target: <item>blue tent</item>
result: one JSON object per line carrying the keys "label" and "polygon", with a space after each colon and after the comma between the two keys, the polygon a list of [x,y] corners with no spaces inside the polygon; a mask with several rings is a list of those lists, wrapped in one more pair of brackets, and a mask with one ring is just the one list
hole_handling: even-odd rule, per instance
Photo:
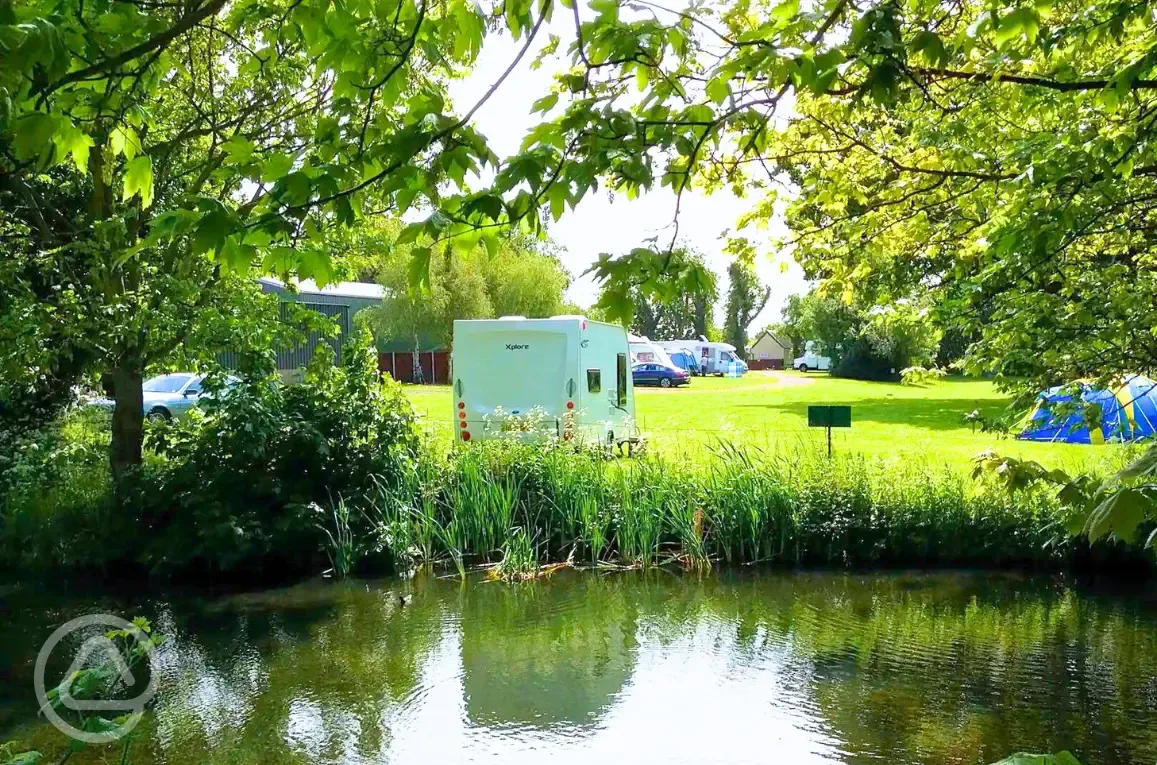
{"label": "blue tent", "polygon": [[[1017,438],[1025,440],[1070,443],[1097,443],[1136,441],[1151,438],[1157,435],[1157,382],[1135,374],[1110,390],[1095,387],[1084,381],[1079,382],[1081,406],[1073,407],[1057,406],[1071,403],[1074,399],[1070,387],[1058,386],[1045,391],[1039,396],[1033,408],[1022,422],[1022,430]],[[1085,421],[1085,409],[1094,404],[1100,408],[1100,425],[1090,429]]]}
{"label": "blue tent", "polygon": [[678,367],[693,374],[700,374],[700,366],[694,354],[686,350],[677,350],[668,352],[672,362]]}

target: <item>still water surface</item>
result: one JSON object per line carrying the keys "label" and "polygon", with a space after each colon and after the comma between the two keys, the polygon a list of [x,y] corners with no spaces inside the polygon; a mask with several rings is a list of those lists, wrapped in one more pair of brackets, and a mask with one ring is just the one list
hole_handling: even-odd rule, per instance
{"label": "still water surface", "polygon": [[[54,627],[81,613],[144,614],[167,638],[157,666],[159,690],[155,709],[138,730],[131,763],[722,763],[988,763],[1016,750],[1074,750],[1085,763],[1157,763],[1157,609],[1143,597],[1094,595],[1051,580],[964,573],[905,574],[779,573],[721,574],[700,580],[663,573],[598,574],[565,572],[548,581],[510,586],[479,581],[436,580],[312,583],[282,590],[214,598],[51,600],[20,591],[0,598],[0,740],[18,737],[52,753],[62,751],[59,734],[35,719],[32,673],[36,650]],[[85,752],[69,762],[100,762],[100,752]]]}

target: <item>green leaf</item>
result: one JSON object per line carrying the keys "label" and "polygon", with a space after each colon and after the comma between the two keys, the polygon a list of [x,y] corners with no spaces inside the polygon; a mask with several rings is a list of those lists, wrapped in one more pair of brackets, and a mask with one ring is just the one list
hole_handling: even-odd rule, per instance
{"label": "green leaf", "polygon": [[777,22],[782,25],[791,21],[799,12],[800,8],[800,4],[799,0],[784,0],[775,7],[770,14],[773,21]]}
{"label": "green leaf", "polygon": [[551,187],[548,193],[552,219],[557,222],[565,212],[565,204],[567,200],[568,191],[566,186],[557,183]]}
{"label": "green leaf", "polygon": [[127,161],[131,161],[135,158],[142,148],[140,140],[134,129],[130,125],[118,124],[110,134],[109,147],[113,157],[123,153]]}
{"label": "green leaf", "polygon": [[19,118],[13,125],[13,151],[18,160],[33,160],[38,159],[49,145],[57,128],[57,121],[53,116],[39,112],[30,112]]}
{"label": "green leaf", "polygon": [[169,211],[155,217],[150,224],[150,238],[161,239],[182,235],[188,232],[191,228],[201,217],[199,213],[191,210],[178,209]]}
{"label": "green leaf", "polygon": [[406,226],[401,232],[396,240],[396,244],[401,245],[416,242],[419,235],[421,234],[423,227],[423,223],[415,223]]}
{"label": "green leaf", "polygon": [[613,25],[618,22],[619,4],[618,0],[591,0],[588,6],[600,16],[596,23]]}
{"label": "green leaf", "polygon": [[309,200],[312,192],[313,182],[307,174],[301,171],[296,171],[285,176],[280,182],[282,186],[280,198],[288,204],[296,205],[303,204]]}
{"label": "green leaf", "polygon": [[226,238],[233,228],[233,222],[228,214],[223,210],[214,210],[203,217],[198,225],[193,238],[193,253],[198,254],[219,253],[225,245]]}
{"label": "green leaf", "polygon": [[482,236],[482,241],[487,251],[489,257],[493,258],[497,256],[499,251],[499,242],[497,236],[491,233],[487,233]]}
{"label": "green leaf", "polygon": [[55,163],[62,164],[70,155],[78,171],[82,173],[87,173],[90,150],[94,143],[92,137],[80,130],[69,120],[61,119],[57,131],[53,139],[56,147]]}
{"label": "green leaf", "polygon": [[530,113],[548,112],[551,109],[558,103],[559,97],[559,93],[552,93],[534,102]]}
{"label": "green leaf", "polygon": [[151,206],[153,199],[153,171],[151,157],[146,154],[142,154],[126,164],[122,200],[127,201],[139,193],[141,197],[141,208],[146,209]]}
{"label": "green leaf", "polygon": [[1140,457],[1131,463],[1118,473],[1118,477],[1123,480],[1148,477],[1157,475],[1157,446],[1153,446]]}
{"label": "green leaf", "polygon": [[933,32],[926,30],[921,30],[913,39],[910,48],[913,53],[922,54],[929,63],[936,65],[944,63],[947,57],[943,42],[939,36]]}
{"label": "green leaf", "polygon": [[1115,490],[1093,510],[1087,522],[1085,530],[1091,542],[1112,534],[1128,542],[1133,540],[1137,528],[1155,508],[1155,504],[1144,489],[1128,487]]}
{"label": "green leaf", "polygon": [[1013,10],[1001,19],[992,38],[999,44],[1004,44],[1022,35],[1030,45],[1035,43],[1039,29],[1039,16],[1033,8],[1027,7],[1021,7]]}
{"label": "green leaf", "polygon": [[292,170],[294,159],[287,154],[279,152],[275,152],[265,156],[262,162],[261,180],[266,183],[273,183],[280,179]]}
{"label": "green leaf", "polygon": [[706,93],[711,100],[716,104],[720,104],[727,98],[730,92],[728,83],[729,79],[726,75],[722,74],[710,80],[706,87]]}
{"label": "green leaf", "polygon": [[254,246],[242,243],[230,235],[225,241],[220,252],[220,261],[225,269],[234,273],[243,273],[248,270],[252,262],[256,259],[257,251]]}
{"label": "green leaf", "polygon": [[313,279],[319,286],[323,286],[333,281],[334,276],[332,262],[327,252],[319,247],[308,247],[298,250],[296,256],[297,261],[295,271],[300,278],[307,279]]}
{"label": "green leaf", "polygon": [[247,164],[253,160],[255,146],[253,142],[239,136],[234,136],[219,147],[226,153],[226,164],[233,165],[240,165]]}
{"label": "green leaf", "polygon": [[431,250],[427,247],[421,247],[411,249],[411,258],[408,270],[409,281],[411,289],[422,294],[430,294],[430,270]]}
{"label": "green leaf", "polygon": [[485,194],[474,200],[473,208],[483,214],[493,221],[498,221],[501,217],[504,208],[502,200],[499,196],[492,194]]}

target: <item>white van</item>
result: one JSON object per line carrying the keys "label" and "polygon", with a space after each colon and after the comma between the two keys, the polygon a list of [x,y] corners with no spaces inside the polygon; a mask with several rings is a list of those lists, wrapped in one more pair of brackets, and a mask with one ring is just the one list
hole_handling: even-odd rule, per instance
{"label": "white van", "polygon": [[808,341],[805,345],[805,354],[795,359],[792,364],[793,368],[801,372],[806,372],[814,370],[821,371],[830,371],[831,360],[829,357],[818,355],[815,350],[816,344],[812,341]]}
{"label": "white van", "polygon": [[686,350],[694,354],[700,366],[700,374],[740,376],[749,370],[746,363],[737,356],[735,346],[727,343],[710,342],[701,336],[699,340],[685,340],[663,341],[658,344],[668,351],[677,350]]}
{"label": "white van", "polygon": [[514,430],[526,436],[595,439],[603,443],[620,444],[634,438],[634,394],[627,334],[621,326],[594,321],[575,314],[544,319],[528,319],[519,316],[490,320],[462,320],[454,321],[452,359],[453,401],[456,438],[462,441],[492,439]]}

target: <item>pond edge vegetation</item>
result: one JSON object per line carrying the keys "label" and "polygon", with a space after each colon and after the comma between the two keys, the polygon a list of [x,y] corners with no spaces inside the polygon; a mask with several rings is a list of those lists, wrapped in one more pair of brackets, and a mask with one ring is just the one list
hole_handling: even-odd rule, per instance
{"label": "pond edge vegetation", "polygon": [[656,452],[625,460],[563,442],[527,444],[513,439],[447,448],[427,434],[397,382],[379,376],[365,338],[348,346],[340,367],[319,353],[299,386],[274,385],[268,376],[252,375],[214,409],[150,428],[144,467],[114,482],[108,475],[101,429],[89,412],[75,411],[51,431],[25,436],[0,472],[0,568],[27,573],[54,572],[144,575],[159,578],[270,580],[328,572],[338,576],[443,565],[459,572],[483,565],[505,579],[529,578],[558,565],[644,567],[672,564],[697,572],[718,565],[1073,568],[1152,567],[1145,549],[1110,538],[1090,547],[1066,531],[1069,514],[1055,492],[1034,484],[1012,492],[995,476],[970,477],[928,461],[888,461],[847,454],[829,458],[811,447],[773,454],[720,441],[707,459],[680,462]]}

